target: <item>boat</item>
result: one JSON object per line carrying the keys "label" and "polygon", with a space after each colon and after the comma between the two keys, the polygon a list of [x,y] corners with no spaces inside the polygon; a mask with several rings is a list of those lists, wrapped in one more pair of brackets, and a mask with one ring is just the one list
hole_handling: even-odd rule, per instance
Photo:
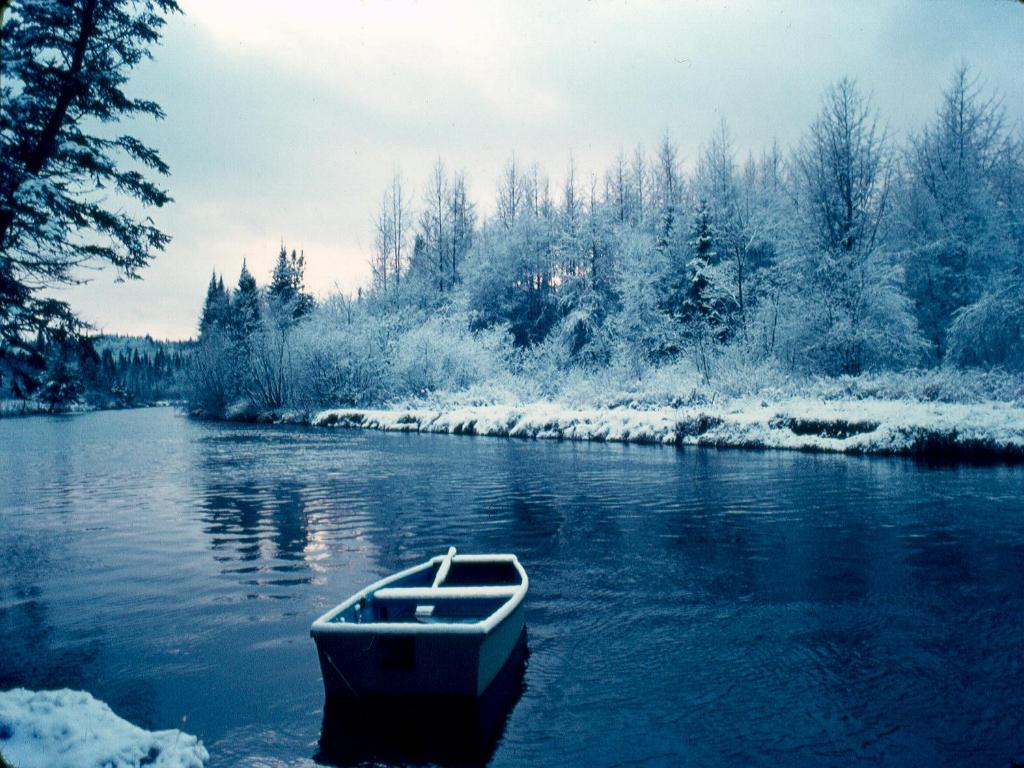
{"label": "boat", "polygon": [[482,696],[517,648],[525,631],[523,603],[528,589],[528,575],[514,554],[458,554],[453,546],[446,553],[375,582],[316,619],[310,630],[318,651],[326,697],[330,700],[369,697],[424,697],[477,698]]}

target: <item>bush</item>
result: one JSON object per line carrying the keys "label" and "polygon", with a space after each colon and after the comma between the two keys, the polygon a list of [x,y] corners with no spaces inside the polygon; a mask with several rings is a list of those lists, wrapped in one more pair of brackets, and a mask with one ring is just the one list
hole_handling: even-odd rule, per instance
{"label": "bush", "polygon": [[474,333],[468,331],[468,321],[461,315],[434,317],[421,325],[406,332],[398,341],[395,352],[395,379],[399,393],[406,395],[420,396],[437,391],[451,392],[464,390],[474,385],[501,377],[508,370],[506,362],[511,354],[511,339],[505,327],[500,326]]}
{"label": "bush", "polygon": [[396,389],[391,361],[398,334],[393,322],[384,319],[362,317],[340,325],[331,317],[318,314],[297,333],[295,341],[295,369],[297,373],[295,405],[308,408],[326,406],[365,406],[382,404],[394,396]]}

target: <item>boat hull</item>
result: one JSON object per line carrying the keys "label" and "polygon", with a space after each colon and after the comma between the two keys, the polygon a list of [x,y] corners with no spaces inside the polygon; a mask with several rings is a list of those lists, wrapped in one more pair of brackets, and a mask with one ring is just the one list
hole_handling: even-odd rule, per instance
{"label": "boat hull", "polygon": [[330,698],[325,705],[317,762],[334,765],[379,764],[412,765],[485,765],[489,762],[510,713],[522,695],[527,646],[526,629],[519,637],[508,661],[480,697],[391,697],[371,696],[355,698],[351,696]]}
{"label": "boat hull", "polygon": [[482,695],[509,658],[526,624],[521,603],[489,632],[451,634],[439,632],[419,631],[415,633],[369,633],[326,634],[314,636],[319,656],[327,699],[368,696],[417,697],[425,696],[478,697]]}

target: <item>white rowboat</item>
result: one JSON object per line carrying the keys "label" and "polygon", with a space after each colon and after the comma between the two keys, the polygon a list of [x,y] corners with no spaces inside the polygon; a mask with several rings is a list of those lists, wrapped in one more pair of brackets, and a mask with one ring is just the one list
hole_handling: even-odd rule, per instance
{"label": "white rowboat", "polygon": [[528,589],[528,577],[514,554],[457,555],[453,546],[447,553],[373,583],[314,621],[310,631],[318,650],[327,699],[378,696],[421,697],[425,696],[480,697],[512,654],[525,628],[523,601]]}

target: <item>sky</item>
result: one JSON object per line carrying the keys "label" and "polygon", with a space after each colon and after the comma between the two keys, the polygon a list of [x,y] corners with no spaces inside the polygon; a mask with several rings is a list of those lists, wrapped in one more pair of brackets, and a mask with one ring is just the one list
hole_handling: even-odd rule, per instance
{"label": "sky", "polygon": [[179,0],[185,13],[171,18],[154,59],[133,73],[131,92],[160,102],[167,119],[131,125],[133,132],[159,149],[173,173],[165,182],[175,203],[151,213],[156,224],[174,239],[136,281],[116,282],[113,271],[90,272],[90,283],[60,292],[96,330],[176,339],[193,337],[211,269],[234,285],[244,258],[260,283],[267,281],[281,243],[306,252],[306,285],[319,297],[336,290],[353,291],[368,280],[374,218],[384,188],[397,169],[417,205],[429,170],[440,157],[450,170],[465,170],[471,196],[484,215],[491,211],[499,174],[514,152],[518,163],[538,163],[556,190],[572,155],[579,175],[602,174],[617,154],[643,144],[651,154],[666,133],[678,144],[684,165],[691,168],[703,145],[724,117],[742,157],[777,140],[785,150],[793,146],[816,115],[826,87],[849,75],[870,95],[884,123],[897,138],[924,125],[934,114],[949,76],[963,62],[1004,100],[1009,118],[1019,126],[1024,118],[1024,4],[1008,0],[981,2],[573,2],[348,2],[344,0]]}

